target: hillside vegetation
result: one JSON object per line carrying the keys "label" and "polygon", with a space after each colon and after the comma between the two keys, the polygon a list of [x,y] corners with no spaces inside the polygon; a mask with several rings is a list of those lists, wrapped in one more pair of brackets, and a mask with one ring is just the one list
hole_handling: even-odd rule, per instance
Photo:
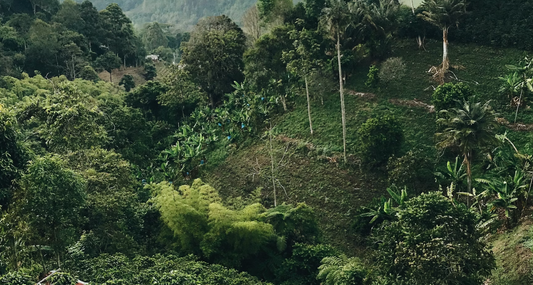
{"label": "hillside vegetation", "polygon": [[[466,0],[426,0],[415,9],[390,0],[306,0],[295,4],[290,0],[261,0],[248,12],[241,26],[230,14],[199,18],[206,10],[242,9],[246,2],[187,2],[177,10],[170,10],[171,2],[127,1],[117,4],[48,0],[0,1],[0,284],[29,285],[44,280],[52,285],[69,285],[81,280],[91,284],[370,285],[527,285],[533,282],[533,228],[531,191],[533,184],[533,39],[518,32],[533,16],[521,10],[533,8],[528,1]],[[191,31],[173,31],[164,21],[151,23],[134,32],[133,13],[173,14],[188,13],[182,23]]]}

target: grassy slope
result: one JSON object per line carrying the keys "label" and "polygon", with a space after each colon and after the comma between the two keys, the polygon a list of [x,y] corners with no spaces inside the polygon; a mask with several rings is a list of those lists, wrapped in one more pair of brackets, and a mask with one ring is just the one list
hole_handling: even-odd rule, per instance
{"label": "grassy slope", "polygon": [[[278,192],[278,203],[285,202],[290,203],[305,202],[314,207],[319,217],[326,240],[351,253],[357,254],[364,247],[359,246],[350,229],[352,214],[358,207],[368,202],[374,197],[384,195],[387,184],[386,172],[382,169],[368,170],[355,164],[349,167],[339,166],[334,160],[340,161],[342,146],[340,107],[337,93],[327,95],[323,106],[316,98],[312,107],[315,135],[311,137],[308,130],[307,112],[304,99],[298,99],[293,110],[280,116],[275,122],[276,141],[274,146],[276,161],[288,150],[276,176],[287,192]],[[434,115],[424,109],[392,104],[389,99],[416,99],[428,103],[435,84],[427,73],[431,66],[440,64],[441,44],[437,42],[428,42],[425,50],[418,50],[414,42],[396,43],[392,56],[403,57],[409,71],[401,82],[370,89],[364,86],[368,65],[361,64],[348,83],[347,88],[359,92],[371,92],[377,96],[372,99],[351,95],[346,96],[348,139],[348,152],[354,161],[357,141],[357,128],[369,117],[389,113],[401,119],[406,138],[403,150],[420,149],[429,157],[434,159],[438,165],[444,165],[445,161],[439,161],[434,147],[433,136],[435,128]],[[267,200],[272,200],[272,186],[268,178],[270,169],[269,146],[265,137],[248,146],[233,150],[225,161],[204,174],[203,178],[227,196],[237,196],[244,195],[257,187],[264,187],[263,193],[267,196]],[[454,71],[459,79],[468,83],[485,99],[496,98],[499,84],[497,77],[506,73],[505,64],[515,63],[525,55],[523,51],[508,49],[498,49],[469,45],[456,45],[452,43],[450,53],[452,65],[461,65],[460,69]],[[532,137],[531,132],[509,132],[512,138],[523,150]],[[532,110],[521,110],[519,121],[533,123]],[[513,110],[507,108],[499,108],[500,114],[512,120]],[[437,189],[418,189],[424,191]]]}
{"label": "grassy slope", "polygon": [[511,231],[494,235],[491,239],[494,254],[496,258],[497,268],[493,273],[490,284],[495,285],[523,285],[532,284],[533,280],[532,269],[533,247],[533,231],[531,219],[526,219],[513,229]]}

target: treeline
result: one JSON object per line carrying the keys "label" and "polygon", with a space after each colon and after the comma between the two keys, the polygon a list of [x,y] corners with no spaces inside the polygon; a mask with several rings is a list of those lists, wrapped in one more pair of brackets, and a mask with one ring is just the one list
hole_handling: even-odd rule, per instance
{"label": "treeline", "polygon": [[48,77],[66,75],[69,79],[82,78],[92,80],[97,79],[93,69],[100,70],[111,70],[120,66],[134,66],[142,63],[146,54],[143,44],[135,34],[131,22],[118,5],[112,4],[102,11],[98,11],[89,0],[79,4],[69,0],[65,1],[60,5],[58,0],[40,1],[9,1],[3,0],[0,4],[1,25],[0,30],[0,74],[20,77],[21,71],[34,76],[36,72]]}

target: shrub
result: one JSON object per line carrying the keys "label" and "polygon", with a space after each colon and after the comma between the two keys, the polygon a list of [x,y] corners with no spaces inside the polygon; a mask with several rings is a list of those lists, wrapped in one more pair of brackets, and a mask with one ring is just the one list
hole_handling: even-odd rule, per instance
{"label": "shrub", "polygon": [[371,65],[369,69],[369,71],[367,75],[367,81],[365,82],[365,86],[370,87],[375,87],[379,80],[378,74],[379,70],[375,65]]}
{"label": "shrub", "polygon": [[457,101],[461,102],[474,95],[473,90],[467,85],[461,82],[456,84],[452,83],[448,83],[441,85],[436,89],[432,95],[432,103],[434,106],[436,111],[445,110],[455,107],[457,103]]}
{"label": "shrub", "polygon": [[396,57],[392,57],[383,62],[379,71],[379,79],[386,83],[397,81],[401,80],[405,75],[406,71],[406,66],[402,58]]}
{"label": "shrub", "polygon": [[453,203],[439,193],[433,192],[410,199],[398,210],[395,221],[385,224],[373,233],[373,238],[378,246],[377,257],[378,264],[382,271],[382,276],[397,276],[410,284],[434,284],[438,285],[457,284],[481,284],[484,278],[490,274],[495,265],[494,256],[481,240],[481,234],[477,227],[477,220],[475,214],[464,205],[457,202]]}
{"label": "shrub", "polygon": [[146,63],[144,67],[144,76],[146,80],[153,80],[157,75],[157,71],[155,65],[152,63]]}
{"label": "shrub", "polygon": [[122,79],[120,80],[119,85],[124,86],[125,89],[128,93],[131,89],[135,88],[135,84],[134,79],[132,75],[124,75]]}
{"label": "shrub", "polygon": [[5,275],[0,277],[0,284],[21,285],[31,285],[35,283],[30,276],[27,275],[17,271],[13,271],[15,272],[10,272]]}
{"label": "shrub", "polygon": [[97,73],[94,69],[94,68],[88,65],[89,66],[85,66],[81,71],[79,75],[79,77],[85,80],[91,81],[95,82],[100,80],[100,79]]}
{"label": "shrub", "polygon": [[298,284],[317,285],[322,284],[316,278],[321,261],[325,258],[335,256],[338,254],[333,247],[324,244],[312,245],[298,243],[294,246],[292,254],[290,258],[284,260],[281,266],[276,273],[279,284]]}
{"label": "shrub", "polygon": [[410,189],[415,189],[423,190],[424,186],[434,183],[434,176],[433,172],[434,168],[429,159],[419,151],[411,151],[400,157],[390,157],[387,166],[389,183],[401,186],[406,186]]}
{"label": "shrub", "polygon": [[368,164],[377,165],[381,164],[387,161],[391,155],[396,155],[399,151],[404,138],[403,131],[399,122],[393,117],[385,116],[381,118],[373,118],[369,119],[359,128],[358,133],[360,142],[359,146],[363,161]]}

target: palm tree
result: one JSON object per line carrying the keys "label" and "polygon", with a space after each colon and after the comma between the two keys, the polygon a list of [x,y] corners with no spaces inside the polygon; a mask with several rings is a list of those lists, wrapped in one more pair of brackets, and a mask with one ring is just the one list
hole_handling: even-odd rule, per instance
{"label": "palm tree", "polygon": [[459,21],[466,13],[466,0],[425,0],[423,4],[424,11],[420,14],[418,16],[429,23],[441,29],[443,33],[443,59],[439,73],[442,77],[446,73],[449,67],[448,48],[448,36],[449,28],[454,25],[458,25]]}
{"label": "palm tree", "polygon": [[498,142],[495,136],[495,129],[497,125],[495,113],[489,105],[490,101],[483,104],[480,102],[475,102],[475,97],[470,97],[468,101],[464,100],[461,108],[456,108],[440,111],[444,116],[437,120],[438,124],[444,127],[443,131],[435,135],[437,142],[437,147],[442,149],[449,148],[455,149],[460,151],[464,158],[463,163],[467,166],[468,191],[472,190],[471,182],[472,178],[471,167],[471,163],[474,151],[485,149]]}
{"label": "palm tree", "polygon": [[336,40],[336,46],[339,75],[339,87],[341,106],[343,137],[344,159],[346,163],[346,128],[345,105],[344,101],[343,78],[341,63],[341,38],[348,27],[353,24],[352,19],[354,9],[358,2],[353,2],[355,5],[348,5],[346,1],[342,0],[329,0],[328,6],[324,9],[322,18],[320,20],[320,25],[328,31],[332,39]]}

